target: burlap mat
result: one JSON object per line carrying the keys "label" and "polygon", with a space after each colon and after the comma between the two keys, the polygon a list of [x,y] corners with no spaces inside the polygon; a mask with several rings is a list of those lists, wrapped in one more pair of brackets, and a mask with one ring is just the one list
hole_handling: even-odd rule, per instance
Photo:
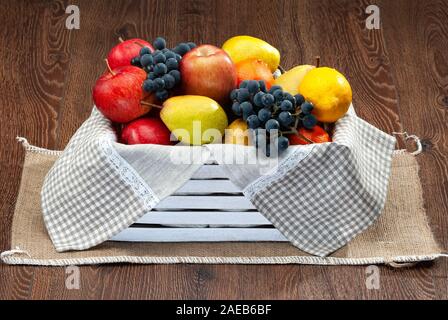
{"label": "burlap mat", "polygon": [[441,254],[441,250],[435,241],[428,224],[423,206],[422,191],[418,175],[418,164],[413,156],[404,152],[395,153],[387,202],[383,213],[371,228],[357,237],[346,246],[326,258],[311,256],[286,243],[141,243],[107,242],[91,250],[76,252],[57,253],[48,236],[42,218],[40,200],[40,191],[44,177],[58,156],[59,153],[33,147],[27,146],[21,184],[15,210],[12,227],[12,250],[2,254],[2,260],[9,264],[46,265],[51,266],[114,263],[227,263],[254,264],[305,264],[338,265],[381,264],[409,263],[437,259]]}

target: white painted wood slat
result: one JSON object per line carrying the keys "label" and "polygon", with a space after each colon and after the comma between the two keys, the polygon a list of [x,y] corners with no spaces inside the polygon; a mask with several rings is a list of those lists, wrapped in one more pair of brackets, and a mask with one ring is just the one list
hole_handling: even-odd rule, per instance
{"label": "white painted wood slat", "polygon": [[136,222],[139,224],[154,224],[166,226],[184,227],[238,227],[271,226],[271,224],[264,216],[257,212],[218,212],[214,211],[200,212],[193,212],[189,211],[185,212],[171,211],[160,211],[162,212],[152,211],[141,218]]}
{"label": "white painted wood slat", "polygon": [[231,211],[251,210],[255,210],[255,208],[247,198],[243,196],[193,196],[171,196],[163,200],[156,206],[155,210],[164,210],[168,209],[172,211],[174,209],[178,210],[195,209],[210,210],[208,209]]}
{"label": "white painted wood slat", "polygon": [[228,177],[222,168],[218,165],[204,165],[193,174],[192,179],[199,179],[203,180],[212,179],[228,179]]}
{"label": "white painted wood slat", "polygon": [[285,242],[286,240],[277,229],[249,228],[230,228],[226,229],[220,228],[128,228],[110,240],[114,241],[143,242],[230,242],[234,241],[249,242],[263,241],[276,242]]}
{"label": "white painted wood slat", "polygon": [[287,241],[263,215],[258,212],[248,199],[244,197],[241,190],[230,181],[225,173],[219,165],[205,164],[195,173],[191,179],[171,196],[163,200],[151,211],[138,220],[135,225],[115,236],[111,241],[148,242],[215,242],[238,241],[248,242],[253,241]]}
{"label": "white painted wood slat", "polygon": [[174,195],[200,195],[218,193],[223,194],[221,193],[234,194],[240,194],[241,190],[237,187],[229,180],[190,180],[184,185],[175,192]]}

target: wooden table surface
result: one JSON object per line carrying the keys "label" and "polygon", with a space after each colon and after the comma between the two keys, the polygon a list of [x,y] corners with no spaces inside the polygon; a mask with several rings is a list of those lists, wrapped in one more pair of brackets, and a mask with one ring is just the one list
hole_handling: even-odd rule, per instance
{"label": "wooden table surface", "polygon": [[[0,0],[1,41],[0,54],[0,155],[0,251],[9,249],[12,217],[20,180],[24,152],[15,140],[15,136],[25,136],[33,144],[52,149],[62,149],[79,126],[88,116],[92,108],[91,87],[104,69],[103,59],[120,36],[152,39],[159,35],[165,36],[171,45],[185,40],[220,45],[233,35],[248,34],[265,39],[281,51],[284,68],[312,62],[315,55],[320,55],[323,64],[335,67],[347,76],[353,88],[355,105],[360,116],[386,132],[407,131],[422,137],[424,153],[418,156],[426,209],[431,227],[443,248],[448,248],[448,15],[448,2],[444,0],[418,1],[374,1],[380,8],[381,29],[368,31],[365,26],[365,8],[372,2],[368,0],[352,1],[262,1],[258,0],[232,1],[228,0],[178,1],[18,1]],[[89,266],[81,267],[81,289],[68,291],[65,286],[65,269],[40,267],[0,265],[0,298],[42,299],[117,298],[166,299],[296,299],[395,298],[448,299],[448,259],[441,260],[408,269],[380,268],[380,290],[366,289],[366,267],[338,267],[282,265],[145,265]],[[67,4],[78,4],[80,11],[80,30],[68,30],[65,25]]]}

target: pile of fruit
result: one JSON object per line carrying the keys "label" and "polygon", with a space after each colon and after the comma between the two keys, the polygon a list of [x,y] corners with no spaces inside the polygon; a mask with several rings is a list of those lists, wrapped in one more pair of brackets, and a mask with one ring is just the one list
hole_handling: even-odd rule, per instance
{"label": "pile of fruit", "polygon": [[319,59],[316,66],[306,65],[298,66],[275,77],[280,67],[280,52],[263,40],[248,36],[236,36],[226,41],[221,48],[210,45],[197,45],[192,42],[181,43],[169,49],[164,38],[158,36],[152,44],[140,39],[123,40],[109,52],[106,60],[107,70],[97,81],[93,90],[93,99],[98,109],[111,121],[120,125],[118,134],[120,142],[128,144],[151,144],[172,145],[176,142],[189,145],[200,145],[208,143],[223,143],[254,145],[267,156],[278,155],[292,145],[330,142],[329,125],[344,116],[350,106],[352,98],[351,88],[345,77],[334,69],[319,66]]}

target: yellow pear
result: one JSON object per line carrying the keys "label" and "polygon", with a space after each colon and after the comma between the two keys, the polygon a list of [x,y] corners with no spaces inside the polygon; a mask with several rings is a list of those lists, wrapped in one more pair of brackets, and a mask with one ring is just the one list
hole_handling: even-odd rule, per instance
{"label": "yellow pear", "polygon": [[267,64],[272,72],[276,71],[279,65],[280,61],[280,54],[278,50],[274,47],[268,43],[263,40],[254,37],[248,36],[236,36],[229,39],[223,44],[222,48],[230,57],[235,64],[248,59],[261,60]]}
{"label": "yellow pear", "polygon": [[228,120],[225,112],[221,106],[214,100],[204,96],[186,95],[184,96],[176,96],[169,99],[163,103],[163,107],[160,113],[160,117],[171,132],[175,135],[178,140],[188,144],[196,145],[200,145],[213,142],[217,142],[221,143],[224,131],[228,124]]}
{"label": "yellow pear", "polygon": [[225,143],[228,144],[232,144],[249,145],[248,128],[247,122],[242,119],[237,119],[231,123],[226,130],[225,135]]}
{"label": "yellow pear", "polygon": [[310,71],[315,68],[315,66],[309,65],[301,65],[293,68],[289,70],[283,74],[274,81],[274,85],[281,86],[284,91],[289,93],[296,96],[299,92],[298,88],[306,74]]}

